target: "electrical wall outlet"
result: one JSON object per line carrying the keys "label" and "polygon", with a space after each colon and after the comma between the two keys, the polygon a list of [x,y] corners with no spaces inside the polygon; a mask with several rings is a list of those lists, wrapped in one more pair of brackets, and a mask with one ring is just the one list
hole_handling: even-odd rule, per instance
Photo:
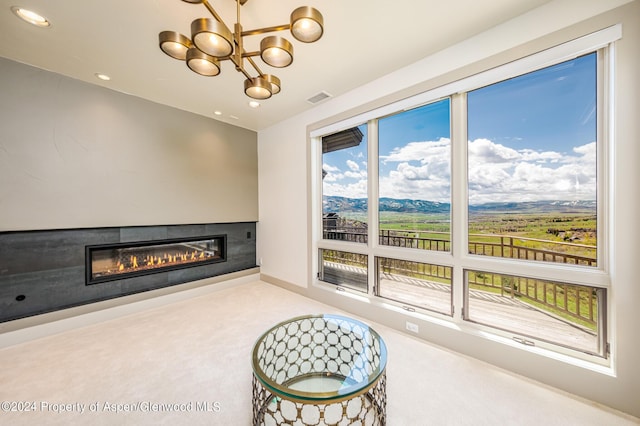
{"label": "electrical wall outlet", "polygon": [[406,328],[407,330],[412,332],[417,333],[419,332],[419,327],[417,324],[407,321],[406,324]]}

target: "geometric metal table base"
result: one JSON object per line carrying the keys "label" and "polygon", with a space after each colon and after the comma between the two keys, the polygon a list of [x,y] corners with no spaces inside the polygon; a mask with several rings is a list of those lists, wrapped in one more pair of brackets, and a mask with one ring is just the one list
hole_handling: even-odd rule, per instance
{"label": "geometric metal table base", "polygon": [[386,426],[386,366],[387,350],[384,342],[377,332],[364,323],[354,319],[331,314],[296,317],[276,325],[263,334],[254,345],[252,360],[253,373],[252,384],[253,426],[287,425],[292,426]]}
{"label": "geometric metal table base", "polygon": [[274,426],[278,425],[307,426],[345,426],[349,425],[368,426],[386,426],[386,375],[384,371],[373,387],[367,392],[347,400],[325,404],[304,403],[287,400],[271,394],[254,375],[253,380],[253,426]]}

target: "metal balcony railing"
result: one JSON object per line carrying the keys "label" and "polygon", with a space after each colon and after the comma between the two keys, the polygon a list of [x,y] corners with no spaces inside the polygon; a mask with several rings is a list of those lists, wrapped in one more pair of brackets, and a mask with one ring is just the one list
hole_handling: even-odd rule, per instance
{"label": "metal balcony railing", "polygon": [[[504,297],[517,298],[524,302],[563,316],[578,319],[589,328],[596,329],[598,318],[598,289],[586,286],[572,285],[521,277],[510,277],[506,280],[504,275],[473,272],[468,275],[468,286],[497,293]],[[511,236],[488,234],[469,234],[469,253],[488,256],[589,266],[597,267],[596,247],[587,245]],[[420,236],[420,231],[410,231],[380,230],[379,241],[381,245],[440,251],[450,251],[451,245],[448,233],[429,232],[431,234],[442,234],[444,238],[428,238]],[[435,278],[444,278],[442,270],[431,267],[424,270],[409,270],[406,265],[411,264],[401,260],[385,259],[382,272],[424,279]],[[362,243],[367,243],[366,229],[325,230],[323,238],[328,239]],[[341,252],[323,250],[325,261],[354,266],[366,270],[366,261],[352,255],[348,258],[342,258]]]}

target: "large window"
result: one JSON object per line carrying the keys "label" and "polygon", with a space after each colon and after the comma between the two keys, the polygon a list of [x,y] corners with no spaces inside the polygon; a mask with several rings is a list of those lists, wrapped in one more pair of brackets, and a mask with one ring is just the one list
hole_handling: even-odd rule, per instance
{"label": "large window", "polygon": [[378,201],[380,244],[385,245],[430,250],[450,251],[450,203],[451,199],[450,182],[451,152],[450,129],[450,99],[445,99],[417,108],[391,115],[378,121],[378,157],[379,197]]}
{"label": "large window", "polygon": [[469,251],[474,254],[596,266],[597,216],[597,83],[596,52],[581,57],[468,92],[468,145]]}
{"label": "large window", "polygon": [[362,243],[367,243],[367,216],[368,206],[367,183],[367,125],[361,125],[322,138],[322,203],[323,225],[323,238]]}
{"label": "large window", "polygon": [[487,332],[521,343],[523,347],[538,346],[591,360],[608,358],[608,293],[610,285],[607,257],[608,170],[606,163],[610,142],[607,138],[609,72],[608,44],[620,36],[608,31],[589,36],[368,112],[312,133],[321,148],[322,182],[318,181],[322,196],[322,232],[314,239],[319,255],[317,278],[342,290],[364,293],[373,301],[449,321],[470,332]]}

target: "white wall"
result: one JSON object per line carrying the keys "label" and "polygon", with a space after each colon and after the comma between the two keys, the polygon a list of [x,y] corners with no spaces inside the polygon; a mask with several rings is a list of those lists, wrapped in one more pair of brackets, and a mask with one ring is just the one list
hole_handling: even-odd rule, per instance
{"label": "white wall", "polygon": [[46,71],[0,58],[0,231],[15,230],[209,223],[254,221],[258,220],[257,137],[255,132],[68,78]]}
{"label": "white wall", "polygon": [[[640,351],[638,328],[640,324],[640,287],[637,283],[637,242],[640,238],[637,216],[640,206],[640,197],[637,189],[640,173],[637,163],[640,158],[640,131],[637,118],[639,92],[638,87],[640,2],[636,1],[614,10],[629,1],[571,0],[556,0],[522,16],[328,102],[259,133],[258,138],[260,219],[258,237],[258,253],[263,262],[261,270],[264,278],[332,303],[343,303],[342,308],[378,321],[386,320],[378,313],[367,313],[367,307],[351,302],[338,302],[334,296],[326,296],[310,287],[311,277],[310,263],[309,158],[307,134],[309,129],[361,112],[364,104],[369,109],[409,93],[462,77],[618,23],[623,24],[623,38],[616,44],[616,118],[615,122],[616,140],[613,156],[613,167],[616,192],[613,213],[613,233],[612,296],[614,309],[611,315],[614,333],[610,340],[614,343],[614,375],[604,374],[487,340],[461,334],[432,324],[427,326],[426,338],[436,343],[487,361],[538,380],[640,417],[640,365],[637,361]],[[389,316],[389,324],[400,328],[400,322]]]}
{"label": "white wall", "polygon": [[258,251],[258,258],[261,265],[261,272],[300,286],[306,286],[308,280],[307,267],[308,240],[307,231],[309,208],[307,201],[307,168],[306,123],[302,120],[292,119],[259,133],[258,137],[259,179],[259,199],[260,217],[257,229]]}

